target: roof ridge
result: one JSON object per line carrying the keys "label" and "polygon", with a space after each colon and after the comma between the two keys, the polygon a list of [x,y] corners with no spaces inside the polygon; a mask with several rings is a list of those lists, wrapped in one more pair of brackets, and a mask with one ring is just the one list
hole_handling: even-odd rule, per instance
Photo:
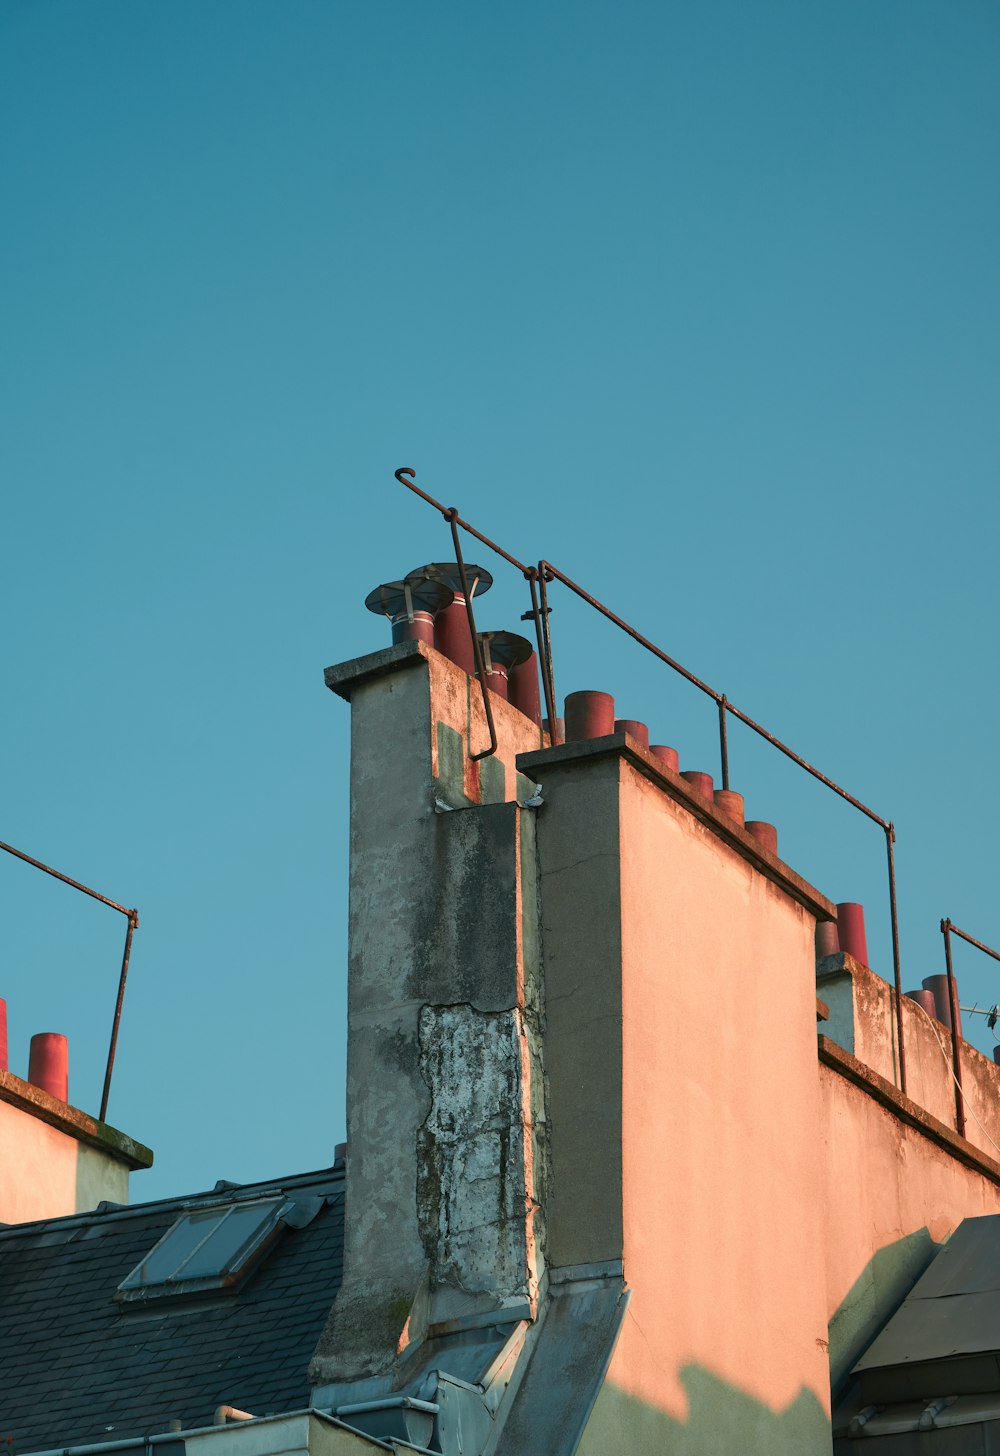
{"label": "roof ridge", "polygon": [[181,1209],[198,1203],[219,1202],[228,1193],[245,1193],[257,1190],[283,1192],[290,1188],[305,1186],[319,1182],[343,1182],[345,1165],[340,1159],[335,1165],[306,1172],[241,1183],[220,1179],[213,1188],[140,1203],[116,1204],[104,1201],[95,1208],[72,1214],[55,1216],[0,1226],[0,1241],[6,1241],[14,1237],[38,1233],[51,1227],[68,1228],[97,1221],[106,1222],[115,1221],[155,1210]]}

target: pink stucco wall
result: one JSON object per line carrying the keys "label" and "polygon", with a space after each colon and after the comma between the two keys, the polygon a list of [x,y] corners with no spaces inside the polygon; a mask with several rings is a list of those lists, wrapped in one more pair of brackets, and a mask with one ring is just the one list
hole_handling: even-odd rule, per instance
{"label": "pink stucco wall", "polygon": [[119,1202],[128,1202],[128,1166],[17,1107],[0,1100],[0,1223],[15,1223],[70,1214],[93,1207],[103,1199]]}
{"label": "pink stucco wall", "polygon": [[823,1253],[812,1209],[822,1179],[817,1131],[822,1116],[816,1065],[813,917],[656,786],[623,764],[621,792],[623,1048],[622,1129],[625,1273],[633,1294],[610,1370],[610,1381],[630,1396],[683,1422],[689,1415],[684,1373],[696,1369],[769,1411],[781,1412],[809,1392],[823,1411],[829,1407]]}
{"label": "pink stucco wall", "polygon": [[820,1066],[822,1180],[815,1203],[826,1264],[826,1300],[830,1323],[831,1375],[836,1386],[894,1308],[899,1303],[934,1252],[964,1218],[1000,1212],[1000,1188],[992,1179],[957,1160],[944,1148],[895,1117],[892,1112],[827,1066]]}

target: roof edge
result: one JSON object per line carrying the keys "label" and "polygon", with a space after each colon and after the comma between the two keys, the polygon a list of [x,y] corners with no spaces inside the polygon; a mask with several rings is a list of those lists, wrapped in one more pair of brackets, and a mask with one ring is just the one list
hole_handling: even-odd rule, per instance
{"label": "roof edge", "polygon": [[48,1124],[60,1132],[100,1151],[135,1170],[151,1167],[155,1157],[151,1149],[117,1129],[56,1098],[47,1092],[7,1071],[0,1069],[0,1100]]}
{"label": "roof edge", "polygon": [[634,738],[622,731],[595,739],[576,741],[517,755],[517,768],[540,778],[550,769],[566,768],[583,761],[614,757],[622,760],[680,804],[751,865],[819,920],[836,920],[836,906],[787,864],[763,846],[731,818],[693,789],[683,777],[669,768]]}

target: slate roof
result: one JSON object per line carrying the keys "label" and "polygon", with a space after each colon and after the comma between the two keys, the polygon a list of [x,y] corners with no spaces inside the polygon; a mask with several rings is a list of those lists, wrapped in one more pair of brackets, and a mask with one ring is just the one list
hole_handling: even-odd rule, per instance
{"label": "slate roof", "polygon": [[[301,1409],[309,1404],[308,1366],[342,1276],[343,1228],[343,1163],[331,1169],[249,1185],[220,1184],[209,1193],[128,1207],[105,1205],[91,1213],[0,1228],[0,1440],[12,1435],[16,1454],[166,1431],[178,1420],[184,1430],[211,1423],[216,1407],[227,1403],[259,1415]],[[117,1286],[186,1208],[264,1194],[271,1189],[292,1198],[321,1197],[327,1201],[306,1227],[287,1229],[237,1291],[180,1302],[168,1296],[143,1307],[121,1307],[113,1298]]]}

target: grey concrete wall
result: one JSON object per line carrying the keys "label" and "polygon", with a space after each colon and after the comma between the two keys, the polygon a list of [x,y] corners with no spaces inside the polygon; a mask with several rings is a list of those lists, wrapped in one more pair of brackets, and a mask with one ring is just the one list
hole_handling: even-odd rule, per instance
{"label": "grey concrete wall", "polygon": [[625,746],[608,742],[570,746],[528,762],[546,789],[538,824],[545,988],[545,1066],[549,1090],[551,1185],[547,1223],[549,1268],[612,1277],[616,1259],[632,1295],[583,1449],[652,1451],[665,1448],[823,1456],[830,1448],[824,1254],[814,1235],[813,1206],[820,1180],[817,1138],[820,1109],[815,1033],[814,913],[826,910],[824,899],[777,863],[763,862],[729,825],[690,800],[689,792]]}
{"label": "grey concrete wall", "polygon": [[547,1215],[548,1261],[553,1268],[621,1260],[623,1252],[622,1195],[622,947],[618,761],[611,757],[548,767],[545,772],[546,805],[538,820],[539,880],[545,973],[545,1064],[549,1093],[551,1184]]}
{"label": "grey concrete wall", "polygon": [[313,1364],[313,1382],[339,1384],[387,1374],[399,1352],[433,1325],[531,1305],[537,1296],[539,1256],[537,1179],[542,1169],[543,1084],[541,1074],[533,811],[518,807],[515,750],[538,742],[536,727],[499,699],[494,708],[508,763],[473,764],[480,730],[466,676],[436,653],[391,650],[375,674],[364,661],[336,689],[350,696],[352,716],[348,1027],[348,1127],[344,1282]]}

